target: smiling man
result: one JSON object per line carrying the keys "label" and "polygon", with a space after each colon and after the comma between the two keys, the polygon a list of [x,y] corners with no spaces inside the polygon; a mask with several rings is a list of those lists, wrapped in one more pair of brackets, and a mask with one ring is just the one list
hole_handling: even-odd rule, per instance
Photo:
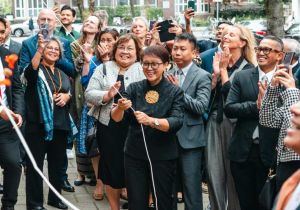
{"label": "smiling man", "polygon": [[63,26],[57,28],[55,32],[55,35],[62,37],[66,39],[71,42],[75,41],[76,40],[80,37],[80,33],[74,30],[74,29],[72,26],[73,22],[75,21],[76,15],[76,11],[68,5],[64,5],[61,9],[60,14],[60,19]]}
{"label": "smiling man", "polygon": [[255,49],[258,66],[254,68],[246,69],[235,74],[226,102],[225,109],[225,114],[228,118],[237,119],[236,125],[231,138],[228,150],[228,156],[230,160],[230,168],[234,181],[240,204],[241,210],[263,209],[259,204],[258,197],[265,182],[268,176],[269,168],[273,166],[276,152],[275,147],[277,140],[276,134],[279,133],[275,130],[266,128],[259,125],[259,111],[264,93],[259,90],[258,83],[265,88],[266,81],[270,82],[276,69],[277,64],[283,59],[283,45],[282,40],[274,36],[266,36]]}

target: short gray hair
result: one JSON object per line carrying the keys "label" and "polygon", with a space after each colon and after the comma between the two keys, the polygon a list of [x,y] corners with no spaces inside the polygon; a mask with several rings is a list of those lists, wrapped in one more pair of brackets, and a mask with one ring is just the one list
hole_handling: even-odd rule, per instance
{"label": "short gray hair", "polygon": [[294,52],[296,57],[299,58],[300,56],[300,44],[297,40],[290,38],[286,38],[282,39],[282,40],[284,44],[284,47],[285,51],[290,52]]}
{"label": "short gray hair", "polygon": [[[145,17],[141,16],[137,16],[139,17],[134,17],[132,23],[131,27],[133,24],[134,23],[138,20],[139,20],[143,21],[148,31],[149,27],[148,21]],[[132,26],[131,29],[132,31]]]}

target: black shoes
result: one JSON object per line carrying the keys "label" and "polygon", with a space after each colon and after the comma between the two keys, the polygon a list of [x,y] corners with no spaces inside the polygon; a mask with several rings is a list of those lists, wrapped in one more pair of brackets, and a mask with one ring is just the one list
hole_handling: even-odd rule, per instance
{"label": "black shoes", "polygon": [[62,201],[54,202],[48,201],[47,205],[48,204],[50,206],[57,207],[55,208],[62,209],[68,209],[68,206],[63,203]]}
{"label": "black shoes", "polygon": [[63,190],[67,192],[75,192],[75,191],[74,187],[70,184],[68,180],[66,180],[63,182],[62,189]]}
{"label": "black shoes", "polygon": [[32,208],[27,208],[27,210],[48,210],[42,206],[37,206]]}
{"label": "black shoes", "polygon": [[0,184],[0,194],[3,194],[3,186],[4,185]]}

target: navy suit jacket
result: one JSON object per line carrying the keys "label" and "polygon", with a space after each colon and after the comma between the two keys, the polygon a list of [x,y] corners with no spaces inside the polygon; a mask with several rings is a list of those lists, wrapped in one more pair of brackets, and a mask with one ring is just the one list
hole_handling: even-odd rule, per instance
{"label": "navy suit jacket", "polygon": [[[195,64],[193,64],[188,71],[185,79],[181,87],[184,92],[184,116],[183,125],[181,129],[177,132],[177,136],[179,141],[180,146],[185,149],[197,148],[199,147],[206,146],[206,137],[204,127],[204,123],[202,118],[202,114],[207,110],[209,102],[211,91],[211,75],[202,69]],[[177,71],[177,67],[176,67],[167,72],[173,74]]]}
{"label": "navy suit jacket", "polygon": [[201,54],[200,56],[202,61],[201,66],[201,68],[207,71],[207,72],[212,73],[213,57],[218,50],[218,47],[214,47],[216,48],[213,48],[202,53]]}
{"label": "navy suit jacket", "polygon": [[[36,35],[26,39],[28,40],[23,41],[19,60],[19,68],[20,74],[22,74],[25,68],[29,65],[37,50],[37,47],[38,35]],[[75,72],[75,68],[72,57],[70,43],[68,40],[60,37],[56,37],[60,40],[64,50],[63,53],[63,57],[56,62],[56,67],[63,71],[66,74],[71,77],[74,77]]]}

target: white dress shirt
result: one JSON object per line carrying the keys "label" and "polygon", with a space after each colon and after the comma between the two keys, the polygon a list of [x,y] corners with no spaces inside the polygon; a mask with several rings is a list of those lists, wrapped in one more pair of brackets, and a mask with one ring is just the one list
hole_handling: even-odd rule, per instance
{"label": "white dress shirt", "polygon": [[[8,104],[7,99],[6,93],[5,95],[6,86],[4,85],[0,85],[1,97],[4,102],[4,103],[7,107]],[[4,80],[5,78],[4,71],[1,59],[0,60],[0,80]]]}

